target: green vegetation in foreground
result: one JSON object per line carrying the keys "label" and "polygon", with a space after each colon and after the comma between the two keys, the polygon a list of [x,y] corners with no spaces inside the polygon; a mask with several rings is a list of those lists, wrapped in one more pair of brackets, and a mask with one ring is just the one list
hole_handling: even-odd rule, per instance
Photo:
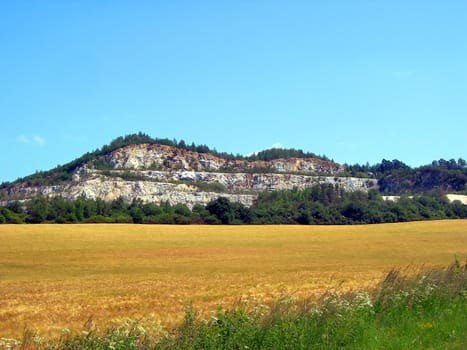
{"label": "green vegetation in foreground", "polygon": [[272,306],[244,303],[229,311],[218,309],[214,316],[207,320],[200,318],[191,307],[187,307],[184,323],[172,332],[164,334],[161,330],[146,329],[144,325],[136,322],[117,328],[101,331],[90,325],[80,334],[66,334],[59,340],[44,340],[32,332],[26,332],[21,344],[10,341],[11,348],[54,349],[465,349],[467,344],[466,268],[457,263],[445,269],[436,269],[408,275],[396,270],[391,271],[371,294],[364,292],[342,294],[330,292],[326,294],[316,303],[294,301],[292,297],[281,299]]}

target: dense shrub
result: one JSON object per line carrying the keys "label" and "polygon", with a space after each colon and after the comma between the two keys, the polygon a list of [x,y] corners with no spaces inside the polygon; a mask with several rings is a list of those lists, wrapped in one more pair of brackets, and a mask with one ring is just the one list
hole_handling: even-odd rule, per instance
{"label": "dense shrub", "polygon": [[0,207],[0,216],[3,217],[3,221],[0,217],[0,223],[15,224],[20,224],[25,222],[25,214],[21,213],[17,213],[10,210],[9,208],[5,207]]}

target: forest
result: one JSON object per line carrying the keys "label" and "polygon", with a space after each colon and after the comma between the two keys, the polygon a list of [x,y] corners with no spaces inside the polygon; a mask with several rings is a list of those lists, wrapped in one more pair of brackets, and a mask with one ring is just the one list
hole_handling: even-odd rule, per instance
{"label": "forest", "polygon": [[99,199],[87,199],[83,197],[73,201],[67,200],[61,197],[47,197],[39,196],[28,202],[11,202],[6,206],[0,207],[0,223],[126,223],[149,224],[302,224],[338,225],[351,224],[369,224],[444,219],[467,218],[467,206],[459,202],[450,203],[442,191],[432,191],[413,196],[402,196],[396,201],[384,200],[380,193],[374,190],[368,192],[344,192],[336,186],[328,185],[318,185],[306,190],[278,191],[260,194],[255,204],[250,207],[229,201],[226,197],[220,197],[204,206],[197,204],[191,209],[183,204],[171,205],[167,203],[158,205],[137,200],[127,204],[121,197],[109,203]]}
{"label": "forest", "polygon": [[467,193],[467,163],[462,157],[457,160],[452,159],[448,160],[442,159],[433,161],[431,164],[413,168],[398,160],[389,160],[383,159],[381,162],[374,165],[345,165],[346,170],[348,175],[360,177],[368,176],[378,179],[378,185],[381,193],[395,195],[420,193],[433,190],[438,190],[452,192]]}

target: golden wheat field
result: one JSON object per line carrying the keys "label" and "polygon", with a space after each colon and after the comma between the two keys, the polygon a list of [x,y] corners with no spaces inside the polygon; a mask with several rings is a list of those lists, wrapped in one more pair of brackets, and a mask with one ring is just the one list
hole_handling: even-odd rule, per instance
{"label": "golden wheat field", "polygon": [[242,298],[250,298],[267,301],[290,293],[298,297],[317,297],[329,288],[351,289],[372,287],[391,268],[422,264],[426,266],[445,265],[452,263],[455,257],[465,259],[467,252],[467,220],[454,220],[359,226],[175,226],[153,225],[0,225],[0,337],[19,337],[27,327],[45,335],[59,334],[64,328],[78,331],[91,316],[95,323],[104,325],[129,319],[143,319],[169,327],[181,319],[188,300],[197,309],[208,312],[218,305],[229,307]]}

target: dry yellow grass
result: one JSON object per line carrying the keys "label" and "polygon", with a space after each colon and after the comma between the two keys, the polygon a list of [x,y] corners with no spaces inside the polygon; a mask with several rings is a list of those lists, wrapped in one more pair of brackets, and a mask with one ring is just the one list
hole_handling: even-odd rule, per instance
{"label": "dry yellow grass", "polygon": [[181,318],[187,301],[191,300],[196,308],[210,311],[220,304],[228,307],[244,296],[267,300],[284,293],[295,293],[299,296],[318,296],[328,288],[364,288],[374,284],[391,268],[422,264],[427,266],[446,265],[452,262],[455,255],[464,260],[467,254],[467,220],[426,222],[360,226],[157,226],[133,225],[0,225],[0,336],[18,337],[27,326],[45,335],[55,334],[64,328],[79,329],[90,316],[99,324],[133,318],[149,317],[168,327]]}

